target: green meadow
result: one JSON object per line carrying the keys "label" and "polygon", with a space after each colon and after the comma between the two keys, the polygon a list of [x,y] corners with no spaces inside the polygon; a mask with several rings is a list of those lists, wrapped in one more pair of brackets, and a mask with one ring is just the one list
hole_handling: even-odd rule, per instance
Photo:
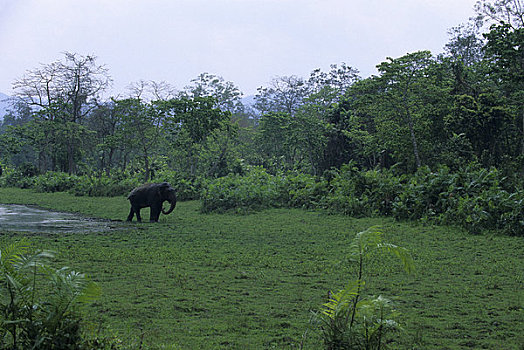
{"label": "green meadow", "polygon": [[[411,222],[399,222],[386,218],[356,218],[298,209],[272,209],[244,215],[232,214],[202,214],[199,201],[180,202],[170,216],[161,216],[159,224],[123,222],[129,210],[129,203],[124,197],[102,198],[78,197],[65,193],[37,193],[30,190],[0,188],[0,203],[28,204],[59,211],[74,212],[90,217],[111,220],[109,230],[95,233],[83,232],[62,234],[0,231],[0,244],[24,238],[29,240],[34,248],[54,250],[56,267],[68,266],[87,274],[102,287],[102,296],[88,307],[86,319],[93,329],[103,324],[106,332],[112,332],[128,347],[161,349],[318,349],[323,345],[314,315],[326,301],[328,292],[340,290],[349,279],[355,278],[356,268],[348,258],[349,244],[356,233],[376,224],[382,226],[387,241],[409,249],[415,262],[416,274],[408,275],[392,257],[375,257],[366,267],[366,295],[384,295],[393,300],[403,331],[395,334],[388,347],[395,349],[524,349],[524,237],[489,235],[471,235],[456,227],[428,226]],[[150,210],[144,209],[143,216],[148,219]]]}

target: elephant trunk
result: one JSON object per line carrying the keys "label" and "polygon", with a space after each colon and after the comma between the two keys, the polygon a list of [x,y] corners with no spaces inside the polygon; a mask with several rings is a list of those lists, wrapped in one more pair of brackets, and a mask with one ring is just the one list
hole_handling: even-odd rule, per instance
{"label": "elephant trunk", "polygon": [[165,212],[163,206],[162,208],[162,213],[165,215],[167,215],[171,213],[174,209],[176,205],[176,195],[173,193],[171,197],[167,200],[170,204],[170,206],[168,210],[166,211]]}

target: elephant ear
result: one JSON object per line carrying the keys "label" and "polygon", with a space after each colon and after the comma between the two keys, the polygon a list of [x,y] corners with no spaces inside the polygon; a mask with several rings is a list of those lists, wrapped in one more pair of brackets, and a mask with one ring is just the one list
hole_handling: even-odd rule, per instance
{"label": "elephant ear", "polygon": [[170,188],[170,184],[167,182],[163,182],[158,185],[158,189],[160,193],[160,194],[164,195],[166,194],[168,189]]}

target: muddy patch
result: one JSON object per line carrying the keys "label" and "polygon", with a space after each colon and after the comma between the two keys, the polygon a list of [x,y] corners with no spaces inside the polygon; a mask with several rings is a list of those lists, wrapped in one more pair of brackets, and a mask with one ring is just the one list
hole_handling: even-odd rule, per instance
{"label": "muddy patch", "polygon": [[35,207],[20,205],[10,205],[0,204],[0,230],[15,231],[41,232],[46,233],[78,233],[97,232],[110,230],[114,225],[109,221],[97,220],[70,213],[58,212],[51,211]]}

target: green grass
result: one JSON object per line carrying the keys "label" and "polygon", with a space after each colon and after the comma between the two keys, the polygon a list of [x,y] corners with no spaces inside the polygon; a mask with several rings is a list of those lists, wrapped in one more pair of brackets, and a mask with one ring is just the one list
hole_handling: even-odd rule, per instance
{"label": "green grass", "polygon": [[[113,230],[101,233],[49,234],[0,232],[0,243],[27,236],[36,248],[52,249],[57,255],[56,266],[67,265],[90,275],[103,288],[103,296],[89,308],[89,317],[93,322],[104,321],[126,342],[136,342],[143,336],[144,343],[152,348],[211,349],[221,348],[228,349],[298,348],[306,331],[305,349],[321,348],[319,334],[309,323],[312,310],[317,310],[326,299],[328,291],[342,288],[347,280],[354,277],[354,269],[346,258],[349,243],[356,233],[374,225],[383,225],[386,240],[412,250],[417,270],[416,275],[408,276],[393,258],[375,260],[367,267],[367,293],[393,298],[400,313],[400,320],[405,330],[394,341],[390,348],[410,349],[524,349],[524,239],[520,237],[470,235],[457,228],[426,226],[410,223],[399,223],[389,219],[359,219],[310,211],[277,209],[247,215],[201,214],[199,202],[181,202],[170,216],[162,216],[159,224],[115,223]],[[88,216],[124,221],[130,209],[125,197],[109,198],[75,197],[65,193],[42,194],[26,190],[0,188],[0,202],[37,205],[62,211],[78,212]],[[148,219],[148,209],[142,215]]]}

